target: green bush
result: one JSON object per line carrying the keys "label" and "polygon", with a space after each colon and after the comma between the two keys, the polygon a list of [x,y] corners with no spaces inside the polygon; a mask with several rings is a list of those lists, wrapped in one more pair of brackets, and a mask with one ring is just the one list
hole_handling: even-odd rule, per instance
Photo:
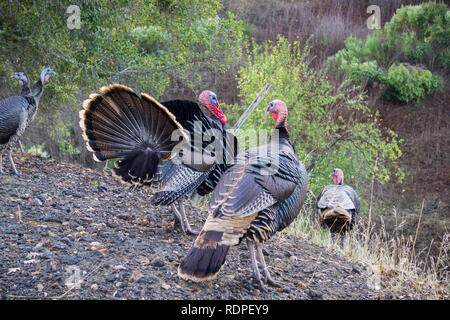
{"label": "green bush", "polygon": [[243,23],[235,19],[232,13],[226,11],[219,0],[198,0],[156,1],[140,0],[131,2],[120,0],[107,1],[95,0],[80,0],[75,3],[80,9],[81,29],[68,29],[66,9],[72,2],[67,0],[59,1],[48,0],[34,1],[0,1],[0,91],[11,82],[10,76],[13,72],[26,71],[34,83],[44,66],[52,68],[56,73],[46,85],[35,121],[56,141],[70,139],[69,127],[77,124],[63,122],[63,106],[72,106],[74,111],[79,110],[81,100],[92,92],[98,92],[100,87],[116,82],[125,84],[140,92],[146,92],[156,98],[160,97],[173,79],[182,79],[184,84],[198,90],[205,76],[212,72],[223,73],[236,61],[241,59],[241,43],[243,39]]}
{"label": "green bush", "polygon": [[385,99],[406,102],[415,101],[417,105],[424,96],[438,89],[440,85],[438,78],[429,71],[419,67],[411,71],[401,63],[423,64],[431,70],[442,69],[447,72],[450,65],[450,12],[445,4],[428,3],[415,6],[406,6],[399,9],[388,23],[380,30],[376,30],[363,40],[351,36],[344,41],[345,47],[327,60],[327,64],[330,70],[341,76],[345,76],[350,83],[364,87],[366,83],[378,81],[384,84],[386,89],[384,95]]}
{"label": "green bush", "polygon": [[423,96],[432,92],[440,87],[440,83],[436,78],[432,76],[431,72],[427,70],[419,70],[417,69],[410,71],[402,64],[397,65],[393,64],[385,75],[380,76],[381,81],[389,86],[388,87],[384,94],[387,100],[395,100],[409,102],[414,100],[417,104]]}
{"label": "green bush", "polygon": [[404,173],[394,163],[402,154],[399,148],[399,141],[395,133],[390,131],[384,136],[379,128],[379,114],[370,114],[365,97],[349,87],[342,86],[338,91],[331,85],[325,73],[320,72],[309,66],[311,48],[309,44],[291,43],[281,36],[276,43],[267,42],[262,45],[252,44],[248,64],[241,68],[237,79],[243,106],[233,105],[225,106],[231,123],[235,122],[267,82],[271,83],[272,87],[257,108],[250,116],[242,128],[238,137],[242,139],[247,129],[255,128],[273,130],[273,121],[264,121],[264,110],[271,100],[280,99],[286,102],[289,111],[288,126],[291,139],[295,145],[297,154],[308,169],[309,187],[317,195],[323,186],[331,182],[330,173],[334,167],[341,167],[346,174],[347,182],[358,187],[361,192],[367,191],[372,177],[383,184],[395,176],[401,181]]}

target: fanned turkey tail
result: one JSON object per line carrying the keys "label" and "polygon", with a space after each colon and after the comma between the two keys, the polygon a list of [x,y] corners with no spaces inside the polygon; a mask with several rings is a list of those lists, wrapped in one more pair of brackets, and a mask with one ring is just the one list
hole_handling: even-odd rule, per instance
{"label": "fanned turkey tail", "polygon": [[175,117],[168,109],[151,97],[145,94],[138,95],[131,89],[122,85],[114,84],[107,87],[103,87],[100,94],[93,94],[83,104],[84,109],[80,111],[80,126],[89,151],[93,152],[93,156],[96,161],[103,161],[111,159],[118,159],[112,173],[125,182],[142,185],[147,185],[151,184],[160,161],[170,158],[172,149],[179,141],[172,141],[172,131],[179,129],[184,138],[189,139],[183,132],[183,127],[177,122]]}

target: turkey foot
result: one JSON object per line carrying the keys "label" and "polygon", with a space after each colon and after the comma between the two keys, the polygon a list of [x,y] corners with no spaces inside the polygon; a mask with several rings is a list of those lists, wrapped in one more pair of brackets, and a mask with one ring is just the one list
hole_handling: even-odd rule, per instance
{"label": "turkey foot", "polygon": [[[183,231],[188,234],[198,235],[200,231],[196,231],[191,228],[185,213],[184,204],[184,200],[182,199],[178,199],[179,207],[182,219],[184,222],[184,226]],[[182,224],[183,226],[183,223]]]}
{"label": "turkey foot", "polygon": [[175,220],[174,227],[177,227],[175,226],[180,225],[183,232],[185,232],[183,222],[181,216],[176,207],[174,204],[170,204],[172,205],[170,206],[172,210],[173,216],[174,214]]}
{"label": "turkey foot", "polygon": [[266,293],[269,292],[267,288],[264,284],[261,278],[259,270],[257,264],[255,252],[255,244],[254,242],[247,239],[247,245],[249,252],[251,260],[251,264],[255,280],[259,283],[260,290]]}
{"label": "turkey foot", "polygon": [[257,242],[256,244],[258,259],[260,263],[262,266],[264,274],[264,282],[273,287],[281,287],[281,283],[272,279],[268,270],[268,268],[265,262],[263,252],[263,246],[261,243]]}
{"label": "turkey foot", "polygon": [[20,140],[17,140],[18,145],[21,152],[22,153],[24,153],[24,149],[22,144]]}
{"label": "turkey foot", "polygon": [[179,211],[174,203],[173,205],[172,203],[171,207],[178,222],[179,222],[182,229],[183,233],[188,234],[198,235],[200,233],[197,231],[195,231],[191,228],[186,216],[184,208],[183,199],[180,199],[179,201],[178,199]]}
{"label": "turkey foot", "polygon": [[13,170],[16,175],[19,175],[19,172],[17,170],[13,161],[11,150],[8,150],[8,157],[11,164],[11,166]]}

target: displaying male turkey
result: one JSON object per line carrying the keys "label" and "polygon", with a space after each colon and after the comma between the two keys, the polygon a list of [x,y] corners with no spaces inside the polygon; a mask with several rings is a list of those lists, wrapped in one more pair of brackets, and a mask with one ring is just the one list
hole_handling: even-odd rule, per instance
{"label": "displaying male turkey", "polygon": [[12,168],[15,174],[19,174],[14,164],[10,146],[14,142],[22,135],[28,125],[33,119],[37,111],[39,100],[43,92],[43,86],[44,84],[54,72],[54,71],[49,68],[45,68],[41,73],[40,78],[36,84],[32,87],[30,95],[13,96],[0,101],[0,173],[3,173],[2,162],[2,153],[5,148],[8,152],[8,157]]}
{"label": "displaying male turkey", "polygon": [[267,108],[266,113],[270,111],[275,121],[275,128],[268,144],[251,149],[237,156],[235,164],[224,173],[213,193],[209,208],[210,213],[200,233],[178,268],[179,277],[195,281],[202,281],[214,278],[224,263],[230,246],[239,245],[245,238],[249,251],[253,273],[262,290],[267,290],[261,279],[256,260],[256,254],[263,269],[265,283],[272,285],[279,286],[271,277],[264,260],[262,246],[273,234],[286,228],[297,216],[305,200],[307,187],[307,174],[304,166],[297,157],[286,127],[288,111],[285,102],[278,100],[273,100]]}
{"label": "displaying male turkey", "polygon": [[[15,74],[11,77],[17,79],[22,86],[21,92],[20,95],[23,96],[30,95],[31,91],[30,82],[30,80],[27,74],[23,72],[19,72],[17,73],[13,73]],[[20,139],[17,139],[17,142],[22,153],[24,152],[24,150],[21,142]]]}
{"label": "displaying male turkey", "polygon": [[321,192],[318,198],[317,206],[320,214],[321,224],[325,227],[329,228],[332,233],[338,233],[343,234],[353,228],[360,209],[360,201],[356,193],[353,188],[347,185],[344,185],[344,175],[342,170],[338,168],[334,168],[332,175],[334,184],[326,186]]}
{"label": "displaying male turkey", "polygon": [[[233,156],[229,151],[236,149],[230,144],[236,140],[234,136],[226,133],[226,118],[214,93],[208,90],[203,91],[199,97],[200,104],[183,100],[174,100],[161,103],[143,93],[139,95],[129,88],[117,83],[101,89],[101,93],[92,95],[83,104],[84,110],[80,111],[80,123],[88,148],[93,154],[95,160],[100,161],[119,158],[112,173],[125,182],[140,186],[148,186],[156,191],[151,201],[155,205],[171,205],[174,215],[179,221],[184,232],[195,233],[188,223],[184,208],[183,197],[200,187],[204,190],[214,187],[226,166],[222,160]],[[210,141],[215,139],[207,134],[217,135],[220,145],[215,152],[204,153]],[[179,137],[184,138],[185,144],[179,144]],[[180,153],[180,146],[185,146]],[[219,134],[224,136],[221,140]],[[224,150],[223,154],[219,151]]]}

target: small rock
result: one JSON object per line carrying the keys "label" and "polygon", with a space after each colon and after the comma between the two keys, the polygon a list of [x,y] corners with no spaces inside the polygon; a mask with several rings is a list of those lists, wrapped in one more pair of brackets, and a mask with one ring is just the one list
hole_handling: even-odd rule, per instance
{"label": "small rock", "polygon": [[89,223],[89,224],[93,222],[93,220],[91,218],[84,216],[79,219],[84,222]]}
{"label": "small rock", "polygon": [[94,283],[94,284],[91,285],[91,289],[95,291],[96,291],[100,288],[99,287],[98,285]]}
{"label": "small rock", "polygon": [[100,242],[94,241],[96,242],[91,242],[90,245],[90,249],[92,250],[96,250],[100,248],[101,246]]}
{"label": "small rock", "polygon": [[71,265],[75,265],[79,263],[79,259],[77,257],[69,256],[63,256],[59,258],[60,262],[64,264]]}
{"label": "small rock", "polygon": [[361,273],[359,269],[354,266],[353,267],[351,271],[353,273],[360,274]]}
{"label": "small rock", "polygon": [[248,283],[245,283],[244,286],[246,289],[252,292],[255,290],[255,287],[252,285]]}
{"label": "small rock", "polygon": [[61,288],[58,282],[56,282],[51,285],[52,287],[53,288],[57,290],[61,289]]}
{"label": "small rock", "polygon": [[37,287],[38,291],[41,292],[43,291],[44,287],[42,284],[38,284]]}
{"label": "small rock", "polygon": [[44,252],[40,254],[40,258],[43,259],[54,259],[55,255],[52,253],[48,251],[44,251]]}
{"label": "small rock", "polygon": [[40,199],[36,198],[29,198],[28,200],[28,204],[34,206],[40,206],[42,205],[42,201]]}
{"label": "small rock", "polygon": [[308,291],[308,295],[313,299],[321,299],[323,295],[318,291],[310,289]]}
{"label": "small rock", "polygon": [[106,280],[106,281],[111,282],[112,282],[116,279],[115,278],[113,273],[109,273],[108,275],[107,273]]}
{"label": "small rock", "polygon": [[48,207],[53,206],[51,207],[56,207],[56,202],[55,202],[51,200],[48,200],[44,202],[44,206]]}
{"label": "small rock", "polygon": [[289,258],[289,261],[292,262],[296,262],[298,259],[295,255],[291,255]]}
{"label": "small rock", "polygon": [[166,290],[170,289],[170,285],[164,284],[162,284],[161,287]]}
{"label": "small rock", "polygon": [[260,290],[258,289],[254,289],[256,290],[252,290],[254,291],[252,292],[254,296],[259,296],[260,294]]}
{"label": "small rock", "polygon": [[107,221],[106,224],[108,227],[113,228],[117,228],[118,226],[118,224],[110,221]]}
{"label": "small rock", "polygon": [[52,247],[59,249],[66,249],[68,247],[65,243],[58,241],[56,241],[52,243]]}
{"label": "small rock", "polygon": [[136,218],[127,214],[122,214],[124,213],[120,214],[117,217],[120,219],[128,221],[131,221],[135,219]]}
{"label": "small rock", "polygon": [[151,262],[151,265],[157,267],[163,267],[165,264],[161,259],[157,258]]}

